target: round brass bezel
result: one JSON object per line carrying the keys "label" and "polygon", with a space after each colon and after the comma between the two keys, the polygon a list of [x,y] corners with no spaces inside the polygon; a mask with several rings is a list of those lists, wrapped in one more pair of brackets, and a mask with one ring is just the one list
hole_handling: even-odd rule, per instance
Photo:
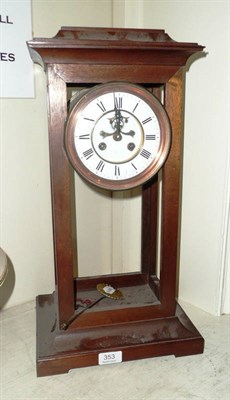
{"label": "round brass bezel", "polygon": [[[75,171],[77,172],[85,179],[89,182],[101,188],[111,190],[124,190],[133,188],[142,185],[153,177],[160,169],[162,167],[168,156],[171,144],[171,125],[166,111],[160,101],[150,92],[141,86],[127,82],[110,82],[95,86],[82,94],[80,92],[79,97],[74,99],[75,104],[72,106],[67,120],[65,132],[65,145],[68,158]],[[150,106],[157,117],[161,133],[161,137],[160,146],[156,157],[146,169],[138,174],[128,179],[116,180],[102,178],[91,171],[83,164],[76,151],[74,137],[76,124],[79,116],[90,102],[100,96],[114,91],[119,92],[124,92],[136,95]]]}

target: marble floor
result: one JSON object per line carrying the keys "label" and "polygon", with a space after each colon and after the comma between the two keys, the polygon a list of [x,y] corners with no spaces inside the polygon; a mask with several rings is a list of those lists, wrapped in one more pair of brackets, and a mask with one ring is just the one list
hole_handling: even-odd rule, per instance
{"label": "marble floor", "polygon": [[206,343],[204,354],[193,356],[176,358],[171,356],[141,360],[117,364],[84,368],[72,370],[67,374],[40,378],[36,378],[35,363],[35,305],[33,301],[23,305],[6,310],[1,312],[1,326],[0,337],[1,341],[0,356],[0,400],[100,400],[104,399],[125,400],[210,400],[230,400],[230,371],[229,356],[230,316],[214,317],[185,303],[181,305],[205,339]]}

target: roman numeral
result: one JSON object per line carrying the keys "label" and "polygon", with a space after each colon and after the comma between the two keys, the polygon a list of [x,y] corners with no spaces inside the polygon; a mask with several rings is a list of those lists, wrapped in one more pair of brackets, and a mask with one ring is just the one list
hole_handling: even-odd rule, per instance
{"label": "roman numeral", "polygon": [[115,176],[120,176],[120,167],[116,165],[115,166],[115,172],[114,170]]}
{"label": "roman numeral", "polygon": [[122,108],[122,97],[115,97],[114,101],[115,103],[115,108],[120,109]]}
{"label": "roman numeral", "polygon": [[132,167],[136,170],[137,170],[137,167],[132,163],[131,162]]}
{"label": "roman numeral", "polygon": [[134,113],[139,104],[139,101],[135,106],[132,112],[133,113]]}
{"label": "roman numeral", "polygon": [[141,150],[140,155],[147,159],[149,159],[149,158],[151,155],[152,154],[148,151],[144,149],[142,149],[142,152]]}
{"label": "roman numeral", "polygon": [[145,138],[147,140],[156,140],[156,135],[146,135]]}
{"label": "roman numeral", "polygon": [[90,139],[90,134],[81,134],[83,135],[79,135],[79,139]]}
{"label": "roman numeral", "polygon": [[96,168],[96,170],[100,171],[101,172],[102,172],[105,166],[105,163],[101,160],[100,160]]}
{"label": "roman numeral", "polygon": [[91,118],[85,117],[84,118],[84,119],[92,122],[95,122],[95,120]]}
{"label": "roman numeral", "polygon": [[151,121],[152,119],[152,117],[149,117],[144,120],[142,122],[143,125]]}
{"label": "roman numeral", "polygon": [[107,111],[106,110],[106,109],[103,103],[101,101],[97,103],[97,105],[101,110],[103,112]]}
{"label": "roman numeral", "polygon": [[87,160],[94,155],[94,150],[91,148],[83,152],[83,155]]}

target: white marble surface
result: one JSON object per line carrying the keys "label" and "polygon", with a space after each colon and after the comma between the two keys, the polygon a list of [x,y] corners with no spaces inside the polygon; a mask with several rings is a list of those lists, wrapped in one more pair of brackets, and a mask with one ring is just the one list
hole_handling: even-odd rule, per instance
{"label": "white marble surface", "polygon": [[215,317],[186,304],[181,305],[204,337],[206,342],[204,354],[193,356],[176,358],[172,356],[135,361],[112,365],[91,367],[72,370],[67,374],[40,378],[36,378],[35,355],[35,306],[33,301],[24,305],[12,308],[1,312],[1,322],[0,375],[1,383],[0,400],[99,400],[103,399],[128,400],[230,400],[229,332],[229,316]]}

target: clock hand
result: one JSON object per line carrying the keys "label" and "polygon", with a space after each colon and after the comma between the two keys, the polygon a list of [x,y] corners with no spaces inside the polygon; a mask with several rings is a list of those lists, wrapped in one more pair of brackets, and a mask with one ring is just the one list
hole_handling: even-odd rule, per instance
{"label": "clock hand", "polygon": [[109,136],[113,136],[113,139],[116,141],[120,141],[122,138],[122,134],[125,135],[134,137],[135,133],[132,129],[128,132],[124,132],[120,129],[122,129],[124,125],[124,118],[121,114],[120,110],[115,106],[115,117],[111,118],[110,119],[110,123],[115,130],[113,133],[109,133],[104,131],[101,131],[100,134],[103,138],[103,139]]}
{"label": "clock hand", "polygon": [[132,130],[128,131],[130,132],[125,132],[121,131],[122,134],[125,135],[132,136],[132,138],[135,134],[136,133]]}
{"label": "clock hand", "polygon": [[122,135],[120,134],[124,133],[120,130],[123,128],[124,124],[124,118],[121,114],[120,108],[119,110],[115,105],[115,118],[114,123],[115,121],[114,128],[116,129],[114,133],[113,138],[116,141],[120,141],[122,139]]}
{"label": "clock hand", "polygon": [[109,136],[113,136],[113,139],[117,141],[120,141],[122,138],[121,133],[121,129],[124,125],[123,120],[123,118],[119,109],[118,110],[115,104],[114,112],[115,110],[115,115],[113,118],[109,118],[110,122],[111,125],[114,130],[114,132],[113,133],[109,133],[104,131],[101,131],[100,134],[103,138],[105,138]]}
{"label": "clock hand", "polygon": [[132,138],[135,134],[136,133],[132,130],[131,130],[128,132],[124,132],[119,130],[115,130],[115,132],[110,133],[103,131],[100,132],[100,136],[101,135],[103,139],[109,136],[113,136],[114,140],[118,141],[121,140],[122,137],[121,134],[128,136],[132,136]]}
{"label": "clock hand", "polygon": [[121,132],[121,128],[123,128],[124,124],[120,109],[117,109],[115,106],[115,127],[119,133]]}
{"label": "clock hand", "polygon": [[132,130],[131,130],[128,132],[124,132],[120,130],[116,130],[113,135],[113,139],[116,141],[118,141],[122,140],[122,133],[123,135],[132,136],[132,138],[135,134],[136,133]]}
{"label": "clock hand", "polygon": [[122,136],[120,132],[118,131],[120,130],[115,130],[114,132],[110,133],[104,132],[106,131],[101,131],[100,134],[104,140],[106,137],[113,136],[113,139],[116,141],[120,141],[122,138]]}
{"label": "clock hand", "polygon": [[103,139],[109,136],[113,136],[113,139],[116,141],[120,141],[122,138],[121,131],[121,127],[123,127],[122,120],[123,119],[121,115],[120,110],[118,110],[116,106],[115,107],[114,112],[115,110],[115,116],[112,118],[110,118],[110,123],[115,132],[111,133],[108,133],[104,131],[101,131],[100,134],[103,138]]}
{"label": "clock hand", "polygon": [[114,135],[114,132],[110,133],[104,132],[106,131],[101,131],[100,134],[104,139],[105,137]]}

